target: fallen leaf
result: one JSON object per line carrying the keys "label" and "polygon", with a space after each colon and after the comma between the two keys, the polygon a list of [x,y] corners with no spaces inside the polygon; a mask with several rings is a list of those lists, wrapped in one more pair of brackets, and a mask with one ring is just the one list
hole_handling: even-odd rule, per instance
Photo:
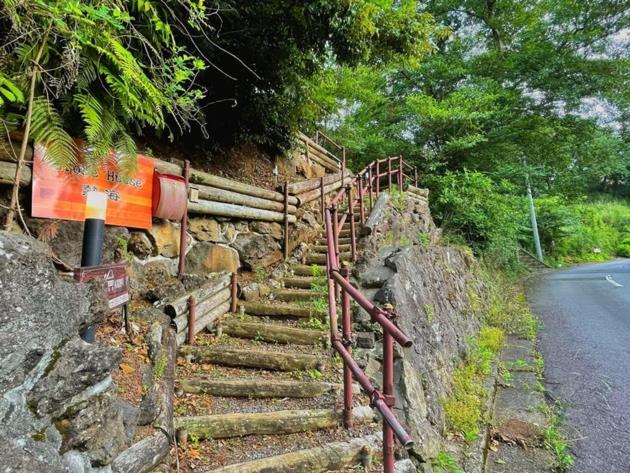
{"label": "fallen leaf", "polygon": [[122,370],[124,374],[128,374],[127,375],[135,372],[135,369],[131,366],[125,363],[121,363],[120,365],[120,369]]}

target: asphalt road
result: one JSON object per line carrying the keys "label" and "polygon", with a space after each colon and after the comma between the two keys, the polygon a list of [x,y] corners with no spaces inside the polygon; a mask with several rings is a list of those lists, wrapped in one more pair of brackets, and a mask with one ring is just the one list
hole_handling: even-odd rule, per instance
{"label": "asphalt road", "polygon": [[565,427],[573,441],[572,451],[576,461],[574,472],[585,473],[630,473],[630,260],[618,260],[607,263],[586,265],[542,275],[530,287],[529,300],[532,307],[543,323],[540,338],[540,348],[545,360],[545,379],[547,390],[552,398],[565,404],[566,412]]}

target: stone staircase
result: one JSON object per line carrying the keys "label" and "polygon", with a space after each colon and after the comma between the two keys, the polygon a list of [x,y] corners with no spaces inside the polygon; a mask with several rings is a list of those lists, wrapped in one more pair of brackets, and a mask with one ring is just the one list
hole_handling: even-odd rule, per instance
{"label": "stone staircase", "polygon": [[540,261],[537,257],[522,248],[518,250],[518,258],[520,262],[525,268],[531,272],[535,272],[551,268],[551,267],[542,261]]}
{"label": "stone staircase", "polygon": [[[199,334],[195,346],[181,346],[179,352],[177,394],[175,413],[179,441],[188,443],[181,471],[258,473],[352,471],[356,465],[367,465],[382,447],[374,415],[366,397],[355,387],[354,425],[350,430],[341,427],[343,399],[341,358],[333,356],[330,348],[325,279],[326,239],[324,230],[305,258],[304,264],[291,264],[283,280],[283,288],[275,291],[272,300],[261,302],[240,302],[238,314],[226,314],[215,335]],[[349,259],[349,223],[341,231],[342,258]],[[376,466],[369,471],[381,471]]]}

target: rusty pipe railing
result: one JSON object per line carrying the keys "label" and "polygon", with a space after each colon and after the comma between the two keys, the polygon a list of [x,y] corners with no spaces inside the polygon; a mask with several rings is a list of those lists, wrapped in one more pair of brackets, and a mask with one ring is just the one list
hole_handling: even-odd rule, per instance
{"label": "rusty pipe railing", "polygon": [[[395,314],[392,306],[378,307],[350,283],[348,267],[340,268],[339,255],[339,232],[348,218],[350,219],[350,239],[353,261],[356,257],[356,234],[354,216],[354,206],[359,205],[360,218],[362,225],[365,219],[364,196],[369,194],[371,210],[373,205],[372,198],[374,184],[380,192],[380,178],[387,176],[390,191],[394,176],[399,189],[403,189],[404,177],[405,179],[403,157],[387,158],[387,172],[381,175],[379,161],[372,163],[358,173],[349,186],[340,190],[332,199],[324,214],[327,244],[327,271],[329,312],[332,347],[342,358],[344,365],[344,424],[348,429],[352,424],[352,378],[356,379],[370,398],[372,406],[377,409],[383,419],[383,461],[385,473],[394,473],[394,436],[407,448],[413,446],[413,441],[392,410],[395,404],[394,389],[394,340],[404,347],[412,346],[412,340],[395,325]],[[353,358],[351,349],[352,341],[351,300],[353,300],[369,313],[373,321],[379,324],[383,331],[383,375],[382,392],[375,388]],[[337,297],[340,301],[342,321],[342,335],[338,334]],[[348,208],[339,218],[338,206],[346,195]],[[372,167],[376,167],[376,174],[372,172]],[[399,169],[393,169],[397,163]]]}

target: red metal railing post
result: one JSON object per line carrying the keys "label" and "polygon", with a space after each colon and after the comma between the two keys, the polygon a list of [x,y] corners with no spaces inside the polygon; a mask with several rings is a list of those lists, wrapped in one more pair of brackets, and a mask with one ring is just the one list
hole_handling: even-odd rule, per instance
{"label": "red metal railing post", "polygon": [[320,179],[320,204],[321,208],[322,224],[324,224],[325,220],[325,214],[324,216],[325,210],[325,198],[324,183],[324,179],[322,176]]}
{"label": "red metal railing post", "polygon": [[[334,252],[336,256],[336,260],[339,261],[340,252],[339,247],[339,229],[337,217],[337,208],[334,204],[330,209],[333,227],[333,238]],[[338,298],[340,297],[340,287],[335,281],[334,285],[335,289],[335,297]]]}
{"label": "red metal railing post", "polygon": [[387,170],[388,176],[388,191],[391,192],[392,190],[392,158],[390,157],[387,158],[388,168],[388,172]]}
{"label": "red metal railing post", "polygon": [[358,189],[359,195],[360,217],[361,226],[365,223],[365,215],[364,200],[363,196],[364,192],[363,181],[363,175],[360,175],[358,181],[359,191]]}
{"label": "red metal railing post", "polygon": [[[384,401],[389,408],[393,409],[395,403],[394,398],[394,340],[390,333],[384,329],[383,336],[383,389]],[[384,473],[394,473],[394,434],[390,425],[385,422],[383,424],[383,457]],[[393,307],[389,304],[382,306],[388,313],[390,320]]]}
{"label": "red metal railing post", "polygon": [[235,271],[231,276],[231,304],[230,309],[231,313],[236,313],[237,309],[238,295],[238,275]]}
{"label": "red metal railing post", "polygon": [[289,252],[289,221],[288,204],[289,198],[288,181],[286,181],[284,185],[284,246],[283,250],[284,254],[284,258],[285,262],[288,258]]}
{"label": "red metal railing post", "polygon": [[[342,313],[342,342],[350,355],[352,352],[352,330],[351,309],[350,296],[346,291],[342,291],[341,295]],[[352,380],[352,372],[348,364],[344,362],[344,373],[343,377],[344,393],[344,424],[346,428],[352,428],[352,409],[353,403]],[[345,265],[340,270],[340,274],[349,282],[349,270]]]}
{"label": "red metal railing post", "polygon": [[403,190],[403,159],[401,155],[399,158],[399,166],[398,181],[399,191],[402,192]]}
{"label": "red metal railing post", "polygon": [[377,199],[378,198],[380,191],[380,165],[379,160],[376,160],[376,177],[375,175],[376,183],[376,189],[375,193]]}
{"label": "red metal railing post", "polygon": [[195,300],[192,295],[188,300],[188,320],[187,343],[190,345],[194,345],[195,337],[196,312],[196,304]]}
{"label": "red metal railing post", "polygon": [[356,261],[356,230],[354,218],[354,212],[352,202],[353,202],[352,191],[352,187],[350,184],[347,188],[348,200],[348,215],[350,222],[351,246],[351,255],[352,261]]}
{"label": "red metal railing post", "polygon": [[187,243],[188,217],[188,198],[189,188],[190,166],[190,162],[187,160],[184,161],[183,176],[185,181],[186,193],[186,207],[180,225],[180,239],[178,269],[178,278],[182,278],[185,272],[185,262]]}
{"label": "red metal railing post", "polygon": [[370,213],[373,207],[373,182],[372,163],[368,168],[368,187],[369,199],[369,203]]}
{"label": "red metal railing post", "polygon": [[341,173],[342,181],[342,185],[345,176],[346,164],[346,150],[345,146],[343,147],[342,148],[342,175]]}

